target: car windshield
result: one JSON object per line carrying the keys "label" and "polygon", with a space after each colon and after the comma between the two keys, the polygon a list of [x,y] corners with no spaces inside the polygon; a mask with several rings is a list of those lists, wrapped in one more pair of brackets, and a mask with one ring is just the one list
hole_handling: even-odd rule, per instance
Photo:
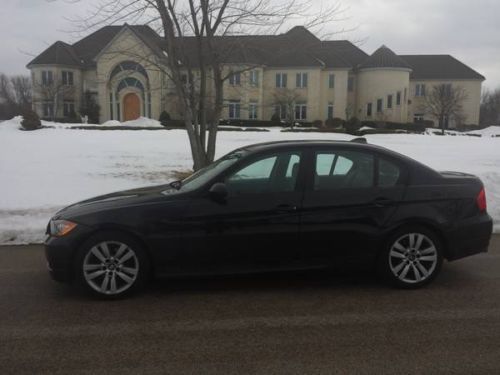
{"label": "car windshield", "polygon": [[179,190],[186,191],[194,190],[204,185],[205,184],[221,172],[235,163],[240,159],[246,154],[246,150],[237,150],[219,159],[213,163],[201,169],[194,173],[190,176],[183,180],[179,185]]}

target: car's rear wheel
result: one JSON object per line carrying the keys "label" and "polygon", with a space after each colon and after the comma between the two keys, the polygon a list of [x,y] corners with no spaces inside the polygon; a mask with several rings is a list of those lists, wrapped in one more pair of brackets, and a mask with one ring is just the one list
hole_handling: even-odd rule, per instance
{"label": "car's rear wheel", "polygon": [[409,289],[421,287],[431,282],[437,275],[440,271],[443,259],[443,254],[441,242],[437,236],[431,231],[426,228],[416,227],[409,227],[399,231],[390,237],[384,250],[379,259],[379,272],[394,285],[400,287]]}
{"label": "car's rear wheel", "polygon": [[132,238],[124,234],[108,232],[95,235],[83,244],[76,258],[75,267],[76,281],[84,290],[100,297],[109,298],[115,298],[124,296],[136,291],[143,286],[149,272],[149,263],[147,255],[140,244]]}

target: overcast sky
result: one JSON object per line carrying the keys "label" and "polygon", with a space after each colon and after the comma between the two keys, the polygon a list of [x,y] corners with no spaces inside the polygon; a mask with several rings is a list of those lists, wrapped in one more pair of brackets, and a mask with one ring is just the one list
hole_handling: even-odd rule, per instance
{"label": "overcast sky", "polygon": [[[421,0],[417,1],[399,0],[342,0],[343,5],[350,19],[342,24],[336,24],[338,28],[356,28],[342,37],[356,41],[364,40],[360,47],[369,54],[384,43],[398,54],[451,54],[487,77],[485,86],[491,88],[500,87],[500,0]],[[84,15],[95,0],[83,0],[75,5],[61,0],[50,1],[42,0],[1,0],[2,8],[0,15],[0,35],[2,35],[0,58],[0,71],[10,74],[27,73],[25,66],[31,59],[35,55],[41,52],[56,40],[62,40],[70,43],[75,41],[75,35],[68,33],[75,26],[67,19]]]}

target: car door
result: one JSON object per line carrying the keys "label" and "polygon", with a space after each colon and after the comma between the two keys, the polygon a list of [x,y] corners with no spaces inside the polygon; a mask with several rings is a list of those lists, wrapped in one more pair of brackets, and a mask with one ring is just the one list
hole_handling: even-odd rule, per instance
{"label": "car door", "polygon": [[301,243],[304,250],[302,256],[313,266],[328,266],[367,261],[373,261],[380,238],[386,224],[397,208],[404,194],[404,182],[406,178],[403,167],[394,160],[369,151],[339,147],[314,151],[310,158],[310,165],[302,209],[301,226]]}
{"label": "car door", "polygon": [[238,166],[237,168],[221,178],[219,182],[224,182],[229,192],[225,202],[217,202],[205,196],[194,199],[184,217],[183,247],[187,265],[197,273],[241,272],[278,269],[292,267],[297,258],[299,215],[299,210],[303,196],[303,187],[300,183],[300,167],[303,153],[293,150],[256,156]]}

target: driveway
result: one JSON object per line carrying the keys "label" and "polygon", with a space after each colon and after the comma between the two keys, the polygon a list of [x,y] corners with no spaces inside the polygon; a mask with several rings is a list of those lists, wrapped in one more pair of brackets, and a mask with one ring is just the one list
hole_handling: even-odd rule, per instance
{"label": "driveway", "polygon": [[143,294],[127,300],[108,302],[92,300],[77,294],[69,287],[52,282],[47,275],[42,246],[0,247],[0,374],[41,373],[128,373],[273,374],[363,374],[500,373],[500,237],[496,236],[488,253],[446,264],[440,277],[429,288],[413,291],[395,290],[379,284],[369,275],[321,275],[303,274],[182,280],[154,282]]}

